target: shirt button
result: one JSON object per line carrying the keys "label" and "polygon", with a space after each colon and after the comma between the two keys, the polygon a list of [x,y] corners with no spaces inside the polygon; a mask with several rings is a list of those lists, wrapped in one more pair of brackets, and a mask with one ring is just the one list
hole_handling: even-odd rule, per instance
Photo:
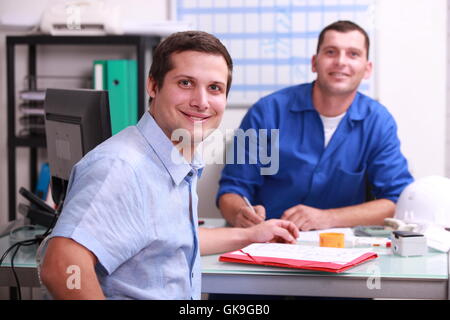
{"label": "shirt button", "polygon": [[191,170],[188,174],[189,177],[192,177],[193,176],[193,172]]}
{"label": "shirt button", "polygon": [[194,273],[192,272],[191,274],[191,278],[194,278]]}

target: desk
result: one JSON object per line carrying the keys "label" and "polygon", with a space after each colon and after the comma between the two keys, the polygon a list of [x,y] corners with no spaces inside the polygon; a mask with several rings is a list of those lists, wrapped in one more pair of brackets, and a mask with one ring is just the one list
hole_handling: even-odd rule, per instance
{"label": "desk", "polygon": [[[40,285],[37,272],[35,257],[37,246],[21,247],[14,260],[14,264],[21,286],[28,287],[39,287]],[[10,264],[12,253],[10,253],[0,267],[0,287],[15,287],[16,283],[12,272]],[[9,236],[0,237],[0,258],[6,250],[11,246]]]}
{"label": "desk", "polygon": [[[254,294],[312,296],[390,298],[400,298],[449,299],[448,265],[448,254],[430,250],[427,256],[406,258],[392,255],[389,249],[381,249],[376,250],[379,254],[379,258],[355,267],[344,273],[339,274],[311,271],[218,262],[218,255],[202,256],[202,292],[209,293]],[[32,249],[30,252],[19,252],[16,257],[15,264],[21,285],[38,287],[39,283],[36,269],[35,254]],[[0,286],[16,286],[10,267],[10,260],[6,259],[0,269]],[[224,221],[220,219],[205,219],[205,227],[217,227],[224,226]],[[9,237],[2,237],[0,241],[0,251],[1,255],[9,246]],[[377,280],[373,280],[378,276],[380,288],[376,288]],[[368,288],[368,282],[376,287],[372,289]]]}
{"label": "desk", "polygon": [[[402,257],[393,255],[389,249],[375,248],[379,255],[377,259],[365,263],[340,274],[336,274],[313,271],[219,262],[218,255],[202,256],[202,292],[209,293],[286,295],[300,296],[343,297],[419,299],[449,299],[449,284],[448,280],[449,268],[448,255],[430,249],[428,255],[420,257]],[[208,219],[206,226],[224,226],[222,219]]]}

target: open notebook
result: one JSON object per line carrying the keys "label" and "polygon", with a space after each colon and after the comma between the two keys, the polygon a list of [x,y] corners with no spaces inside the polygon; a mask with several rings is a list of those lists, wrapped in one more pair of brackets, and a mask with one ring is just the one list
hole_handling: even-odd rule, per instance
{"label": "open notebook", "polygon": [[220,261],[227,262],[252,264],[292,268],[304,269],[338,273],[369,260],[377,258],[377,254],[368,249],[344,248],[335,248],[275,243],[256,243],[248,246],[243,249],[223,254],[219,258]]}

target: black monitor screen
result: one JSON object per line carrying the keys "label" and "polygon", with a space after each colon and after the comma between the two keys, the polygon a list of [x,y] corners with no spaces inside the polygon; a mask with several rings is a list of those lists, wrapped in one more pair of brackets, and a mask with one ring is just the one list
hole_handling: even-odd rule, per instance
{"label": "black monitor screen", "polygon": [[52,195],[55,203],[59,203],[65,192],[72,168],[83,156],[96,146],[111,136],[111,126],[108,95],[107,91],[84,89],[69,90],[63,89],[47,89],[44,107],[45,111],[45,124],[48,158],[50,169],[52,188]]}

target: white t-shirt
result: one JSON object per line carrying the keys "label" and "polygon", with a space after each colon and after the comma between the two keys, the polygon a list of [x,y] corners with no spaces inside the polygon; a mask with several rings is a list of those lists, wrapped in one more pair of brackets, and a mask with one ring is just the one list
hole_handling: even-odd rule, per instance
{"label": "white t-shirt", "polygon": [[343,117],[345,116],[346,112],[342,114],[334,117],[327,117],[320,114],[320,117],[322,121],[324,129],[325,145],[326,148],[327,146],[339,124]]}

